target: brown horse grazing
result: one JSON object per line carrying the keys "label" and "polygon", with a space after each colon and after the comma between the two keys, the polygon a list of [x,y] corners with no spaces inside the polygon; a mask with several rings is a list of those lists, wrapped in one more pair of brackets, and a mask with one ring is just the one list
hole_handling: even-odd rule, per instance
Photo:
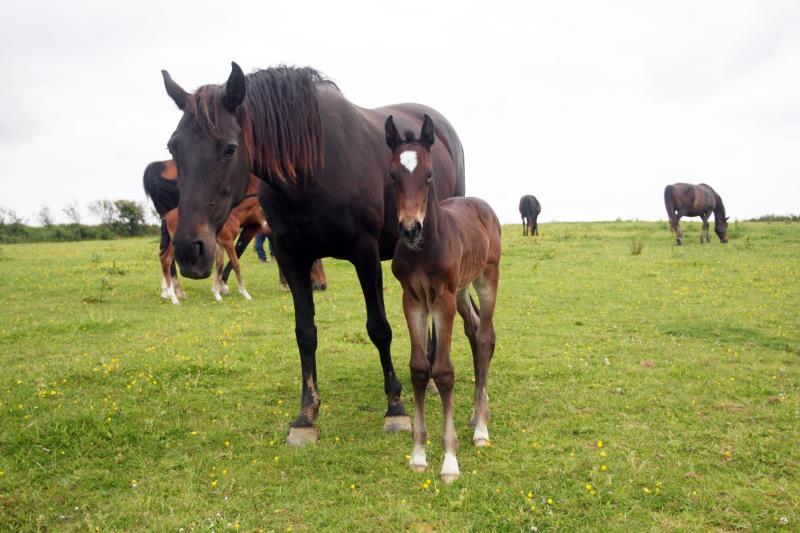
{"label": "brown horse grazing", "polygon": [[531,236],[538,235],[538,227],[537,218],[541,211],[541,207],[539,202],[534,195],[526,195],[521,198],[519,205],[519,210],[522,218],[523,230],[523,236],[527,236],[529,231]]}
{"label": "brown horse grazing", "polygon": [[[449,198],[440,203],[433,177],[438,170],[431,156],[431,148],[435,139],[432,119],[426,114],[418,140],[409,130],[402,141],[391,115],[385,122],[386,140],[392,152],[390,172],[395,190],[400,233],[392,264],[392,271],[403,287],[403,307],[411,339],[411,374],[416,405],[413,432],[414,446],[409,466],[417,472],[427,468],[426,451],[427,433],[424,410],[426,386],[432,376],[440,395],[444,416],[442,480],[448,484],[460,476],[456,457],[457,441],[453,413],[454,370],[450,352],[454,316],[457,311],[464,321],[464,329],[472,350],[475,378],[474,410],[471,423],[475,426],[473,441],[476,446],[486,446],[489,441],[488,425],[489,413],[487,387],[489,367],[495,347],[495,334],[492,320],[497,294],[501,248],[501,228],[497,216],[486,202],[477,198]],[[479,296],[480,307],[476,306],[469,293],[471,283]],[[434,319],[428,354],[428,314]]]}
{"label": "brown horse grazing", "polygon": [[675,234],[677,244],[681,245],[683,241],[683,234],[679,225],[680,218],[684,216],[700,216],[703,222],[700,241],[710,242],[708,219],[713,211],[715,223],[714,230],[722,244],[728,242],[727,223],[728,219],[725,215],[725,208],[721,198],[709,185],[702,183],[698,185],[683,183],[676,183],[665,188],[664,193],[665,204],[669,219],[671,231]]}
{"label": "brown horse grazing", "polygon": [[437,170],[435,187],[442,198],[464,195],[464,163],[462,145],[448,121],[432,109],[416,104],[400,104],[370,110],[350,103],[333,83],[311,68],[280,67],[256,71],[246,76],[234,62],[226,84],[202,86],[193,94],[187,93],[163,70],[166,91],[183,113],[168,145],[178,165],[181,219],[175,237],[176,259],[183,275],[194,278],[208,277],[215,254],[215,233],[223,224],[228,211],[243,198],[250,170],[263,181],[258,196],[273,233],[275,254],[291,290],[295,313],[295,333],[302,368],[300,413],[292,423],[286,443],[300,445],[317,441],[316,423],[321,401],[317,383],[315,310],[309,272],[314,260],[330,256],[348,260],[355,266],[366,306],[368,335],[380,355],[388,406],[384,418],[384,430],[410,429],[410,420],[401,401],[401,385],[395,374],[390,351],[392,332],[384,311],[381,260],[392,257],[398,237],[396,206],[384,141],[384,120],[390,113],[405,126],[418,128],[425,112],[435,119],[437,142],[431,153]]}

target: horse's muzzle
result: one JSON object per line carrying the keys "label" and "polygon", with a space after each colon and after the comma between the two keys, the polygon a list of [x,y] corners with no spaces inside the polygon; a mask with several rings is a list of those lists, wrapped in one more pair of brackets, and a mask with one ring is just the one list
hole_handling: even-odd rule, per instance
{"label": "horse's muzzle", "polygon": [[212,240],[210,247],[207,242],[202,239],[196,238],[185,240],[175,240],[175,258],[180,268],[181,275],[193,279],[204,279],[210,276],[214,260],[215,248],[215,244]]}

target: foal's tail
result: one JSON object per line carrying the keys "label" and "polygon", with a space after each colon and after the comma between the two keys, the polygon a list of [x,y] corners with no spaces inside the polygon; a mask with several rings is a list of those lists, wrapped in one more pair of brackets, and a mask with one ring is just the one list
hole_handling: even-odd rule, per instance
{"label": "foal's tail", "polygon": [[430,367],[432,369],[435,358],[437,343],[435,325],[432,321],[429,331],[428,335],[427,352],[427,357]]}
{"label": "foal's tail", "polygon": [[675,230],[675,210],[676,212],[674,201],[673,188],[672,184],[665,187],[664,193],[664,197],[665,205],[668,215],[670,225],[670,229],[673,233]]}

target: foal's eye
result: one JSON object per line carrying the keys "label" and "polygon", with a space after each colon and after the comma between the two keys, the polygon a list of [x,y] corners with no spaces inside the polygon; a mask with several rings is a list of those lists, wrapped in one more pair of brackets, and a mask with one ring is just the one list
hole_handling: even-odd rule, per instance
{"label": "foal's eye", "polygon": [[238,147],[236,144],[228,144],[224,150],[223,153],[223,157],[227,159],[228,159],[232,158],[236,151]]}
{"label": "foal's eye", "polygon": [[426,175],[426,183],[430,184],[432,180],[432,171],[428,171]]}

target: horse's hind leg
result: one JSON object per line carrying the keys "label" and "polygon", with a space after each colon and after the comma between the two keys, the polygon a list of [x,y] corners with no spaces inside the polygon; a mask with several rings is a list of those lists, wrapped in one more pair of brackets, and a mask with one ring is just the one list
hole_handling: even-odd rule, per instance
{"label": "horse's hind leg", "polygon": [[711,213],[706,213],[701,215],[702,223],[702,227],[700,239],[700,242],[703,243],[705,238],[705,242],[710,242],[709,230],[709,226],[708,219]]}
{"label": "horse's hind leg", "polygon": [[475,376],[475,390],[473,411],[470,421],[470,426],[474,427],[476,422],[475,407],[478,403],[478,395],[480,390],[478,386],[480,369],[478,362],[477,331],[480,319],[469,292],[469,288],[467,287],[457,292],[457,310],[463,321],[465,334],[469,341],[473,359],[473,364]]}
{"label": "horse's hind leg", "polygon": [[488,428],[489,414],[488,379],[490,362],[493,356],[495,345],[495,333],[493,325],[493,316],[496,300],[499,271],[496,264],[488,265],[483,274],[477,279],[473,283],[479,298],[480,316],[476,336],[477,352],[475,394],[475,428],[473,438],[474,445],[479,447],[486,446],[489,442],[489,433]]}
{"label": "horse's hind leg", "polygon": [[527,236],[528,232],[528,224],[525,217],[523,215],[522,219],[523,231],[523,236]]}
{"label": "horse's hind leg", "polygon": [[163,279],[162,282],[162,292],[161,297],[164,299],[169,299],[171,303],[176,305],[180,303],[176,294],[171,271],[171,267],[174,261],[174,249],[171,241],[162,251],[160,255]]}
{"label": "horse's hind leg", "polygon": [[682,245],[683,239],[683,234],[681,229],[679,223],[681,216],[677,213],[671,221],[673,224],[673,230],[675,234],[677,245]]}
{"label": "horse's hind leg", "polygon": [[225,241],[224,245],[223,245],[228,255],[230,264],[231,264],[236,276],[239,293],[247,300],[251,300],[252,298],[247,291],[244,285],[241,273],[240,263],[235,249],[233,243],[233,239]]}
{"label": "horse's hind leg", "polygon": [[378,351],[384,376],[384,388],[387,398],[387,409],[384,419],[384,431],[407,431],[411,429],[410,419],[401,400],[402,386],[395,373],[391,356],[392,331],[386,317],[383,296],[382,270],[377,249],[377,242],[364,244],[358,259],[353,262],[356,269],[366,306],[367,316],[366,328],[370,339]]}
{"label": "horse's hind leg", "polygon": [[539,235],[538,230],[538,214],[537,217],[534,217],[533,222],[533,229],[534,235],[538,236]]}

